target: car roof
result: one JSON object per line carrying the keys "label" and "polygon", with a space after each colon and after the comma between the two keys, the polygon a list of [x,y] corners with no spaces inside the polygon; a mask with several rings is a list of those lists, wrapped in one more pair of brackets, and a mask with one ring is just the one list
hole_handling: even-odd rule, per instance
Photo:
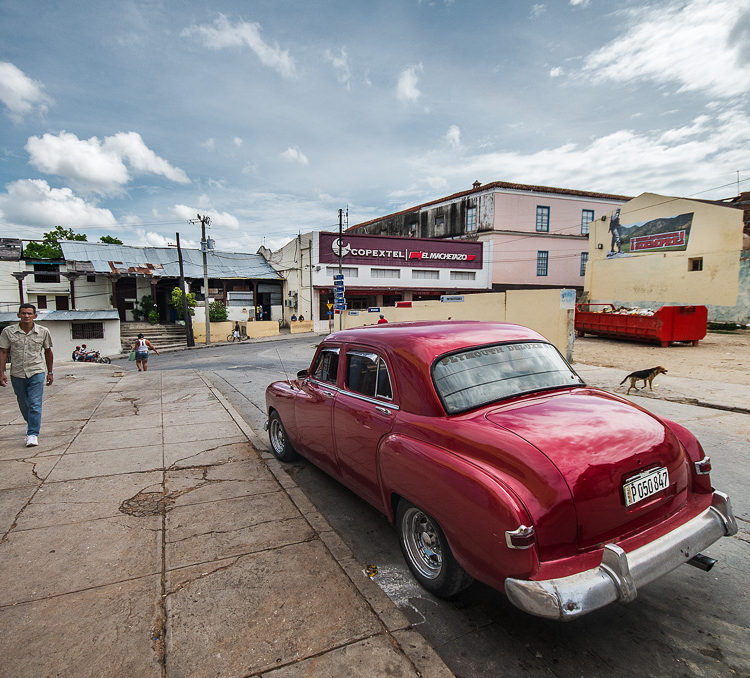
{"label": "car roof", "polygon": [[430,369],[435,358],[446,353],[476,346],[518,341],[547,341],[543,336],[531,329],[515,324],[495,322],[451,320],[378,324],[339,331],[326,338],[323,344],[342,343],[368,346],[387,354],[392,363],[402,408],[409,411],[429,416],[439,416],[445,414],[432,384]]}

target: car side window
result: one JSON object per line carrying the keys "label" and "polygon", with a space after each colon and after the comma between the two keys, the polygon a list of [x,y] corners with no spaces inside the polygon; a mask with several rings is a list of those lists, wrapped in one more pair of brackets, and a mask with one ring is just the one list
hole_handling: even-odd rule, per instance
{"label": "car side window", "polygon": [[391,381],[385,361],[376,354],[368,352],[347,351],[346,378],[346,387],[353,392],[367,396],[388,399],[392,399],[392,392]]}
{"label": "car side window", "polygon": [[316,362],[311,377],[317,380],[333,384],[335,384],[337,380],[339,352],[339,348],[323,349]]}

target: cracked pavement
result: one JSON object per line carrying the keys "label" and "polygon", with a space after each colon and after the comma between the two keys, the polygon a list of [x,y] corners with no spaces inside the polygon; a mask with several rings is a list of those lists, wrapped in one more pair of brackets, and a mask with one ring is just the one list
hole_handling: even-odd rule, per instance
{"label": "cracked pavement", "polygon": [[0,557],[4,574],[0,586],[2,676],[265,676],[272,678],[303,676],[448,676],[452,674],[398,609],[368,577],[343,542],[274,459],[251,445],[255,434],[223,396],[193,370],[127,374],[114,365],[58,364],[56,385],[46,388],[39,448],[24,448],[25,428],[10,388],[0,390]]}

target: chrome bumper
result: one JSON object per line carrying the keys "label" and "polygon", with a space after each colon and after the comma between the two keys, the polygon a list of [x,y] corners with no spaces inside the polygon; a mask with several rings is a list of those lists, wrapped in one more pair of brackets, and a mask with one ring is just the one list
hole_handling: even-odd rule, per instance
{"label": "chrome bumper", "polygon": [[574,575],[542,581],[534,581],[509,578],[505,580],[505,592],[512,603],[526,612],[537,616],[565,621],[570,620],[618,600],[629,602],[636,597],[638,588],[664,575],[687,561],[723,536],[731,536],[737,532],[737,525],[728,495],[714,491],[712,506],[691,520],[659,538],[629,553],[613,543],[605,546],[600,566]]}

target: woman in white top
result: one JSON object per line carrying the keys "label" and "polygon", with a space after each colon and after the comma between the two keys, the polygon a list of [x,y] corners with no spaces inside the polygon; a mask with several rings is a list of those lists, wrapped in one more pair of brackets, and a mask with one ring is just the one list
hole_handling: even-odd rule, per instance
{"label": "woman in white top", "polygon": [[158,356],[159,352],[147,339],[145,339],[143,333],[139,333],[136,341],[134,345],[135,355],[135,359],[138,371],[147,371],[148,367],[148,363],[149,349],[154,351]]}

